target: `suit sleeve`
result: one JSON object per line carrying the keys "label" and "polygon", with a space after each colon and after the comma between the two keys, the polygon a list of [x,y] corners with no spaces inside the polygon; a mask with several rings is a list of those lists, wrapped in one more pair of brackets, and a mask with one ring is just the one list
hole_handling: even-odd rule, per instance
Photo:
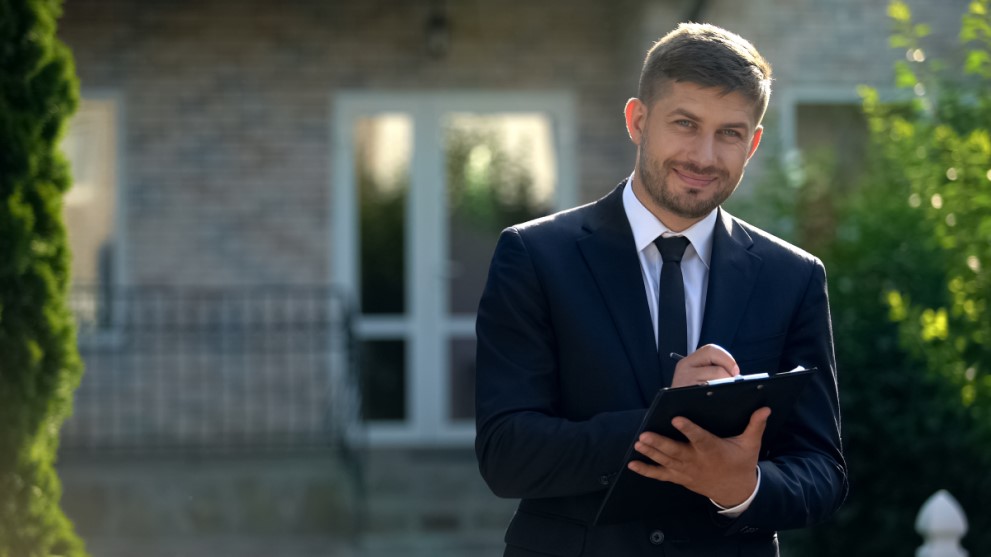
{"label": "suit sleeve", "polygon": [[818,373],[797,402],[794,410],[778,439],[763,449],[759,466],[761,470],[761,486],[752,504],[735,522],[730,531],[774,530],[805,527],[824,520],[836,510],[845,498],[848,488],[846,468],[841,449],[840,418],[836,371],[825,274],[822,264],[816,259],[801,303],[793,317],[781,365],[787,369],[800,365],[817,365]]}
{"label": "suit sleeve", "polygon": [[645,410],[602,413],[580,422],[562,417],[559,383],[560,365],[557,351],[568,348],[558,344],[549,300],[534,263],[518,230],[511,228],[503,232],[496,247],[477,317],[476,451],[482,476],[496,495],[515,498],[537,498],[576,495],[602,490],[621,464],[629,443],[643,418]]}

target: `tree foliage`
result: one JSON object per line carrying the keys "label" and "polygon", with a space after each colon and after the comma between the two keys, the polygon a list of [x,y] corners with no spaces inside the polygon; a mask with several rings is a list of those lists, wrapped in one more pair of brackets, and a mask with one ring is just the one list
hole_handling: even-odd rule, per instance
{"label": "tree foliage", "polygon": [[76,350],[74,324],[66,303],[69,280],[69,256],[61,213],[62,195],[70,184],[68,166],[56,147],[66,121],[78,103],[78,86],[69,50],[55,38],[56,19],[60,14],[59,0],[0,0],[0,557],[34,557],[60,555],[84,555],[82,545],[59,506],[60,486],[54,467],[59,427],[69,412],[72,394],[81,373],[81,363]]}
{"label": "tree foliage", "polygon": [[[964,64],[964,84],[943,81],[923,69],[916,70],[903,61],[899,74],[919,97],[907,115],[895,113],[878,101],[876,92],[865,91],[865,107],[876,143],[877,157],[891,169],[908,195],[905,199],[911,213],[925,228],[941,257],[940,300],[915,299],[909,285],[893,284],[886,296],[892,319],[898,323],[903,345],[931,369],[960,390],[959,402],[973,414],[980,434],[991,440],[991,320],[986,313],[991,309],[991,60],[991,18],[988,13],[988,0],[973,1],[963,19],[960,40],[970,47]],[[909,58],[925,61],[920,25],[912,25],[907,8],[897,1],[899,33],[894,36],[908,46]]]}

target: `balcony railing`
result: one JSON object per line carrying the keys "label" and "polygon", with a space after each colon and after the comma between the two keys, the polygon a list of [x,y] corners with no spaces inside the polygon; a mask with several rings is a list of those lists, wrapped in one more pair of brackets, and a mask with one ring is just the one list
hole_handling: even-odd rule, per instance
{"label": "balcony railing", "polygon": [[70,301],[78,321],[79,350],[87,368],[75,397],[73,416],[66,422],[61,438],[62,449],[73,451],[150,450],[206,451],[303,449],[348,445],[360,432],[360,396],[349,299],[333,288],[292,286],[204,288],[143,286],[113,289],[75,288]]}

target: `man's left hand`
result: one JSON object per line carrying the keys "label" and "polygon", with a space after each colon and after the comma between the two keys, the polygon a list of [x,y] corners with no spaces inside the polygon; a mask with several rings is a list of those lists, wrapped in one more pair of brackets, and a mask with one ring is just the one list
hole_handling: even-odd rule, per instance
{"label": "man's left hand", "polygon": [[672,419],[673,426],[687,438],[688,442],[681,442],[650,432],[642,433],[634,448],[657,465],[652,465],[637,461],[629,463],[630,470],[647,477],[674,483],[707,497],[724,508],[731,508],[744,502],[755,490],[757,482],[756,470],[762,437],[770,411],[766,406],[754,412],[745,431],[737,437],[723,438],[715,436],[682,416]]}

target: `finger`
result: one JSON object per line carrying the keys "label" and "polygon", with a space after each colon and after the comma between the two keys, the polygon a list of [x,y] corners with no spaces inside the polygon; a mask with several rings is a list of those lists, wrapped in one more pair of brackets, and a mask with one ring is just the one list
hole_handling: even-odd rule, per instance
{"label": "finger", "polygon": [[645,447],[661,453],[674,460],[678,461],[682,460],[685,448],[685,444],[657,434],[652,432],[643,432],[638,439],[638,443],[645,445]]}
{"label": "finger", "polygon": [[651,465],[635,460],[628,463],[628,468],[632,471],[640,475],[656,480],[667,481],[663,479],[667,476],[665,469],[661,466]]}
{"label": "finger", "polygon": [[698,378],[700,383],[710,380],[727,378],[728,377],[732,377],[731,372],[723,367],[715,365],[709,365],[711,366],[697,367],[692,370],[695,374],[695,377]]}
{"label": "finger", "polygon": [[664,452],[644,443],[637,441],[634,446],[635,450],[642,455],[661,466],[671,466],[677,464],[677,460]]}
{"label": "finger", "polygon": [[708,381],[718,379],[724,379],[731,376],[727,370],[718,366],[704,366],[692,367],[690,364],[683,367],[677,367],[674,376],[672,383],[672,387],[677,387],[690,386],[702,384]]}
{"label": "finger", "polygon": [[728,376],[735,376],[740,374],[740,369],[732,355],[722,347],[715,344],[708,344],[699,349],[684,359],[687,364],[693,367],[704,367],[713,366],[722,368]]}
{"label": "finger", "polygon": [[691,445],[696,446],[704,445],[714,439],[715,436],[703,428],[686,418],[678,416],[672,420],[672,425],[686,437]]}
{"label": "finger", "polygon": [[642,476],[661,481],[675,483],[687,487],[691,481],[690,477],[683,473],[667,467],[651,465],[638,461],[632,461],[627,465],[630,470]]}

